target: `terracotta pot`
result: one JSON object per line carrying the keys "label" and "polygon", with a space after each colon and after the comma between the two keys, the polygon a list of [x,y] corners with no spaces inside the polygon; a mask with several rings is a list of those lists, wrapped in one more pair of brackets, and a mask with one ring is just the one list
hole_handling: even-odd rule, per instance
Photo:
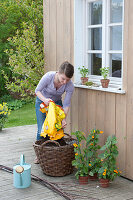
{"label": "terracotta pot", "polygon": [[103,88],[108,88],[108,87],[110,80],[108,79],[102,79],[100,80]]}
{"label": "terracotta pot", "polygon": [[79,176],[79,184],[84,185],[88,183],[88,176]]}
{"label": "terracotta pot", "polygon": [[88,82],[88,77],[81,77],[81,80],[82,84],[86,84],[84,83]]}
{"label": "terracotta pot", "polygon": [[93,181],[98,179],[97,174],[96,172],[93,176],[88,175],[89,179],[89,180]]}
{"label": "terracotta pot", "polygon": [[100,186],[104,188],[109,187],[109,179],[99,179],[100,185]]}

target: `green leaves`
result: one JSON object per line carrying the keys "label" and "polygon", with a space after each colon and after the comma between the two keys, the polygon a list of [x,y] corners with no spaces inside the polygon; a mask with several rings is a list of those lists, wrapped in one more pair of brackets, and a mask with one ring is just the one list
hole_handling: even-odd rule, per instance
{"label": "green leaves", "polygon": [[80,68],[79,66],[78,70],[79,70],[82,77],[87,77],[88,74],[89,76],[89,72],[88,68],[85,68],[85,66],[83,66]]}
{"label": "green leaves", "polygon": [[99,172],[99,177],[102,178],[108,178],[110,180],[114,180],[114,179],[117,175],[121,175],[120,174],[116,169],[116,158],[118,154],[117,146],[116,145],[117,141],[115,136],[109,136],[106,141],[105,145],[99,150],[103,151],[105,151],[98,156],[98,157],[102,159],[102,167],[99,169],[98,174]]}
{"label": "green leaves", "polygon": [[7,89],[14,93],[18,93],[21,97],[22,98],[27,98],[33,96],[34,96],[34,90],[40,79],[43,75],[44,73],[42,69],[43,69],[44,63],[44,55],[43,48],[42,44],[38,43],[36,39],[37,37],[35,30],[35,26],[31,25],[29,26],[25,23],[23,23],[23,27],[24,29],[21,36],[19,31],[18,30],[17,35],[12,38],[9,39],[10,44],[15,47],[15,50],[6,50],[6,52],[9,56],[9,63],[10,69],[12,72],[12,81],[8,80],[8,77],[5,76]]}
{"label": "green leaves", "polygon": [[78,141],[79,144],[82,140],[86,140],[84,133],[80,131],[74,131],[76,132],[72,132],[71,135],[75,135]]}
{"label": "green leaves", "polygon": [[107,150],[105,149],[107,148],[105,144],[104,146],[102,146],[100,150]]}
{"label": "green leaves", "polygon": [[100,174],[104,172],[104,167],[101,167],[98,172],[99,174],[100,172]]}
{"label": "green leaves", "polygon": [[[116,158],[118,154],[118,150],[116,145],[117,141],[115,136],[110,136],[108,137],[104,146],[100,147],[99,142],[99,135],[103,132],[95,129],[92,129],[89,134],[87,138],[85,137],[83,132],[79,131],[73,132],[72,135],[75,135],[77,139],[77,145],[73,145],[75,146],[74,150],[75,154],[75,159],[72,163],[72,165],[76,167],[77,169],[76,177],[86,175],[88,174],[92,176],[96,173],[98,173],[99,177],[100,178],[104,178],[104,179],[108,178],[110,180],[114,180],[114,178],[120,174],[116,167]],[[101,154],[97,154],[99,149],[104,152],[102,152]],[[82,147],[81,143],[82,145],[84,141],[84,145]]]}
{"label": "green leaves", "polygon": [[94,153],[92,151],[88,151],[90,152],[87,152],[87,155],[89,159],[93,156]]}
{"label": "green leaves", "polygon": [[10,110],[8,108],[7,103],[3,102],[4,103],[0,104],[0,130],[3,128],[6,121],[10,113]]}
{"label": "green leaves", "polygon": [[86,140],[84,133],[80,131],[74,131],[76,132],[72,132],[71,135],[75,135],[77,140],[77,145],[74,144],[75,160],[72,161],[72,165],[76,167],[77,169],[77,173],[75,175],[77,179],[80,174],[80,176],[84,176],[88,175],[88,166],[87,153],[87,149],[82,147],[81,144],[83,144],[84,140],[85,142]]}
{"label": "green leaves", "polygon": [[109,67],[103,67],[105,68],[100,68],[101,74],[105,80],[106,78],[107,80],[107,76],[109,75]]}
{"label": "green leaves", "polygon": [[[43,72],[44,59],[39,60],[37,55],[38,53],[41,57],[43,53],[43,17],[43,0],[39,1],[35,0],[27,0],[19,1],[9,0],[5,0],[0,2],[0,96],[4,94],[6,90],[5,83],[6,80],[8,86],[9,86],[11,82],[16,82],[16,81],[15,77],[19,77],[18,75],[22,74],[23,70],[23,63],[25,64],[29,63],[29,55],[31,55],[30,60],[34,59],[34,63],[30,62],[32,66],[33,63],[34,67],[36,62],[37,73],[36,78],[32,76],[31,81],[32,83],[34,79],[35,78],[34,84],[37,84],[37,76],[41,74],[40,72]],[[19,32],[19,36],[22,40],[23,37],[20,37],[25,33],[24,30],[27,30],[30,26],[34,27],[34,34],[32,42],[35,42],[35,47],[39,48],[39,50],[33,49],[33,45],[30,45],[31,40],[28,41],[28,36],[26,43],[24,39],[24,45],[26,45],[27,49],[21,45],[16,51],[16,46],[19,46],[19,40],[15,42],[12,41],[16,39],[14,38],[17,37]],[[21,70],[19,67],[19,70],[15,73],[15,68],[18,64],[22,63]],[[17,86],[15,90],[13,90],[10,88],[7,89],[12,90],[12,92],[21,92]],[[20,54],[20,48],[23,49],[23,50],[24,55]],[[38,68],[38,67],[38,62],[39,64],[41,60],[41,65],[42,69]],[[25,23],[27,27],[24,27],[23,22]],[[27,56],[27,59],[22,57],[24,56],[23,55]],[[36,73],[36,70],[33,69],[33,73]],[[8,62],[13,64],[8,66]],[[35,50],[34,55],[33,57],[33,55],[33,51]],[[13,70],[13,78],[12,75],[12,68]],[[8,58],[11,56],[12,54],[12,58]],[[12,38],[8,40],[9,37]],[[21,58],[18,58],[18,54],[19,56]],[[27,68],[27,73],[28,71],[28,66]],[[8,84],[9,79],[10,83]],[[33,32],[32,30],[32,34],[33,36]],[[3,76],[3,72],[4,70],[4,74]],[[14,85],[12,85],[13,89]],[[8,49],[8,51],[5,50]],[[18,60],[18,62],[15,61]],[[10,51],[10,55],[9,54]]]}
{"label": "green leaves", "polygon": [[98,154],[97,150],[100,149],[99,141],[99,137],[100,131],[95,129],[94,129],[90,131],[90,133],[87,138],[85,136],[83,132],[79,131],[72,132],[71,134],[76,136],[78,145],[73,145],[75,146],[74,150],[75,154],[75,160],[71,163],[78,169],[76,170],[78,171],[76,175],[78,178],[78,175],[87,175],[89,170],[89,173],[94,174],[98,172],[100,165],[100,159],[98,158]]}

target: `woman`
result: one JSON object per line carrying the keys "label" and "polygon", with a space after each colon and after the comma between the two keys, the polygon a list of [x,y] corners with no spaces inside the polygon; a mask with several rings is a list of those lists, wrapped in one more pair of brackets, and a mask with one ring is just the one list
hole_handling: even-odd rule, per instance
{"label": "woman", "polygon": [[[74,73],[74,69],[73,65],[66,61],[67,62],[62,63],[60,67],[58,72],[54,71],[51,71],[45,74],[41,79],[39,83],[36,88],[35,92],[37,96],[36,101],[36,106],[35,104],[36,110],[37,124],[38,128],[37,133],[37,140],[40,140],[42,137],[40,135],[42,127],[43,124],[46,117],[46,114],[41,112],[40,109],[40,105],[43,101],[46,105],[49,105],[50,100],[54,101],[57,104],[63,107],[65,114],[66,117],[62,121],[62,128],[65,128],[67,124],[66,122],[66,118],[68,113],[70,105],[72,94],[74,90],[74,86],[71,80],[72,77]],[[65,98],[63,104],[62,101],[62,95],[65,91],[66,93]]]}

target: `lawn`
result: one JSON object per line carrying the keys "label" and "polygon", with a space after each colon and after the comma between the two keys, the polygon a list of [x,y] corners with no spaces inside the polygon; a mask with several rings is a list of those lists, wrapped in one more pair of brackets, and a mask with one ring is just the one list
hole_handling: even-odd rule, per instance
{"label": "lawn", "polygon": [[33,103],[29,104],[24,105],[22,108],[21,108],[17,110],[11,111],[11,113],[8,118],[8,120],[5,125],[5,128],[18,126],[29,125],[35,124],[37,123],[36,119],[35,108],[35,104]]}

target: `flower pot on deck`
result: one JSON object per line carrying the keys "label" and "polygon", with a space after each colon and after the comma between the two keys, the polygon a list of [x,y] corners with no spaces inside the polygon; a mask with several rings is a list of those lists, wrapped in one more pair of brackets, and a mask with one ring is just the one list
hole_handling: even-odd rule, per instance
{"label": "flower pot on deck", "polygon": [[79,184],[84,185],[88,183],[88,176],[79,176]]}
{"label": "flower pot on deck", "polygon": [[100,185],[101,187],[105,188],[109,187],[109,179],[99,179]]}
{"label": "flower pot on deck", "polygon": [[93,176],[88,175],[89,180],[94,181],[98,179],[97,174],[96,172]]}

